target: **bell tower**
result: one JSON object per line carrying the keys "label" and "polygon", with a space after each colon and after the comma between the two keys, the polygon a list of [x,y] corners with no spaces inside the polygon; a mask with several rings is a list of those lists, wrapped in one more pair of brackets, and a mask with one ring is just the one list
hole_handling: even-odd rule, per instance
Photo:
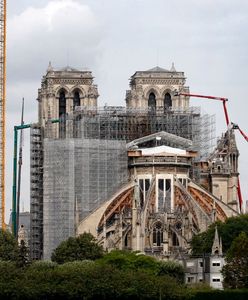
{"label": "bell tower", "polygon": [[189,87],[185,86],[186,77],[184,76],[184,72],[180,72],[176,71],[175,67],[173,62],[171,69],[167,70],[157,66],[157,67],[150,69],[146,71],[138,71],[131,77],[130,82],[130,89],[126,93],[126,104],[127,108],[147,109],[153,113],[162,112],[166,112],[174,110],[186,110],[189,106],[189,97],[181,95],[176,95],[176,92],[185,93],[189,93]]}
{"label": "bell tower", "polygon": [[41,87],[38,91],[39,122],[43,127],[48,120],[60,118],[76,110],[78,106],[92,107],[96,107],[98,95],[97,85],[93,84],[93,79],[92,72],[88,71],[81,71],[68,66],[64,68],[56,70],[52,67],[51,62],[49,64],[46,75],[42,77]]}

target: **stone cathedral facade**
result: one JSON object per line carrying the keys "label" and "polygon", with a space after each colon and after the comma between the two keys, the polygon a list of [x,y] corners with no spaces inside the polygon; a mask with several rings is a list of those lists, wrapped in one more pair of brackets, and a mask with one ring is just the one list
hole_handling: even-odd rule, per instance
{"label": "stone cathedral facade", "polygon": [[[137,250],[147,254],[170,258],[180,253],[190,253],[189,243],[194,235],[207,229],[216,220],[224,221],[227,217],[239,215],[239,206],[237,193],[238,175],[238,151],[233,130],[228,130],[218,141],[211,153],[203,153],[199,143],[203,131],[200,112],[190,107],[189,97],[177,94],[189,92],[184,73],[176,71],[174,64],[169,70],[158,67],[145,71],[136,71],[130,80],[130,90],[126,91],[125,106],[99,108],[97,101],[99,95],[91,72],[77,70],[70,67],[56,70],[49,64],[47,72],[43,78],[38,94],[39,119],[35,126],[31,140],[31,163],[31,175],[36,185],[31,182],[31,253],[34,259],[49,259],[52,252],[60,242],[71,236],[90,231],[106,249],[124,249]],[[39,187],[39,197],[35,191]]]}

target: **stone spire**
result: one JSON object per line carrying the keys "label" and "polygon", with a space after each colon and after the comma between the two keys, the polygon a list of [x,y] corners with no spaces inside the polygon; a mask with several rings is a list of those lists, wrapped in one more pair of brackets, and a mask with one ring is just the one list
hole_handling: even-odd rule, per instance
{"label": "stone spire", "polygon": [[171,67],[170,72],[176,72],[175,65],[174,67],[174,62],[173,62]]}
{"label": "stone spire", "polygon": [[51,64],[51,61],[49,61],[49,66],[48,64],[47,72],[53,71],[53,68]]}
{"label": "stone spire", "polygon": [[212,255],[220,255],[224,254],[222,252],[222,241],[220,237],[219,239],[219,236],[217,226],[215,228],[215,233],[212,249]]}

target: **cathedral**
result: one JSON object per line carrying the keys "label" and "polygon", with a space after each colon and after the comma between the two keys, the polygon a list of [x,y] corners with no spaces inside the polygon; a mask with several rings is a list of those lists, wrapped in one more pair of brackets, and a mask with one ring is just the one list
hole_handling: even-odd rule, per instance
{"label": "cathedral", "polygon": [[50,259],[53,250],[66,238],[88,232],[92,233],[105,250],[120,249],[129,249],[163,258],[172,258],[179,254],[190,254],[190,241],[195,234],[205,231],[209,225],[218,220],[223,222],[226,218],[239,215],[238,186],[238,162],[239,152],[236,145],[233,129],[228,129],[213,145],[213,117],[208,115],[202,115],[199,108],[190,106],[189,97],[179,93],[189,94],[184,73],[176,70],[174,63],[169,70],[157,67],[144,71],[137,71],[130,77],[130,88],[126,93],[126,106],[98,106],[98,88],[94,83],[91,71],[81,71],[67,66],[62,69],[55,69],[49,64],[46,75],[42,77],[41,87],[38,91],[38,122],[31,127],[31,199],[30,212],[31,216],[30,247],[32,259]]}

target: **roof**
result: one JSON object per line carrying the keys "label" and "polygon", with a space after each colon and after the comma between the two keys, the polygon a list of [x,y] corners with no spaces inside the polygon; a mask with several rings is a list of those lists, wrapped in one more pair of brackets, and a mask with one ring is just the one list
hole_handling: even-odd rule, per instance
{"label": "roof", "polygon": [[155,67],[150,69],[144,72],[169,72],[169,70],[162,68],[158,66]]}
{"label": "roof", "polygon": [[141,144],[149,141],[156,140],[156,138],[162,139],[164,144],[168,146],[171,146],[177,148],[182,148],[185,150],[193,150],[191,149],[193,145],[193,144],[191,140],[183,138],[184,137],[177,136],[173,134],[163,131],[155,133],[139,138],[134,140],[127,144],[127,149],[131,149],[133,147],[137,146]]}

